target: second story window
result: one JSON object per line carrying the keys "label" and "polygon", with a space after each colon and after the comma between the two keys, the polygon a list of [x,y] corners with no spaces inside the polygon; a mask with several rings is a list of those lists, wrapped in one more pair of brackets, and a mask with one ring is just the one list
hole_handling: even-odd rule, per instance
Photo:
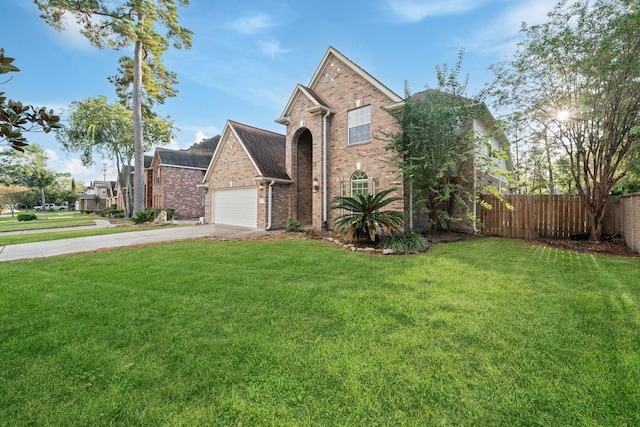
{"label": "second story window", "polygon": [[348,145],[370,141],[371,137],[371,106],[369,105],[349,111],[348,114]]}

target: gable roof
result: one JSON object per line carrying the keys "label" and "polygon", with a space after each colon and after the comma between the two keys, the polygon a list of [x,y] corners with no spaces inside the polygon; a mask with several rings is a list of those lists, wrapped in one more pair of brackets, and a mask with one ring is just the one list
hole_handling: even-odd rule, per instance
{"label": "gable roof", "polygon": [[320,112],[326,113],[327,111],[331,111],[331,109],[326,102],[311,89],[298,83],[286,106],[280,118],[276,120],[277,123],[282,124],[286,124],[290,123],[290,113],[293,106],[299,98],[301,96],[305,96],[312,102],[312,106],[306,110],[314,114]]}
{"label": "gable roof", "polygon": [[308,86],[313,89],[322,77],[322,72],[331,59],[331,57],[335,57],[346,65],[364,79],[389,98],[393,102],[400,102],[404,99],[398,95],[355,63],[332,46],[330,46],[325,54],[320,64],[316,70]]}
{"label": "gable roof", "polygon": [[168,166],[173,166],[206,170],[213,155],[220,139],[220,135],[204,140],[186,150],[175,150],[158,147],[155,152],[155,156],[159,157],[159,165]]}
{"label": "gable roof", "polygon": [[[234,134],[253,164],[258,174],[257,178],[268,180],[273,179],[287,181],[291,181],[285,170],[286,142],[286,137],[284,135],[228,120],[222,134],[221,140],[225,140],[229,133]],[[219,146],[212,158],[208,169],[203,181],[204,182],[208,179],[220,151]]]}
{"label": "gable roof", "polygon": [[291,110],[299,96],[303,95],[308,97],[315,106],[307,110],[312,113],[325,112],[332,110],[313,90],[316,86],[319,80],[323,77],[322,73],[328,63],[334,58],[342,62],[357,74],[385,95],[392,101],[390,107],[403,102],[403,98],[398,95],[344,55],[332,46],[330,46],[324,56],[307,86],[303,86],[298,84],[279,119],[275,122],[285,125],[289,123]]}

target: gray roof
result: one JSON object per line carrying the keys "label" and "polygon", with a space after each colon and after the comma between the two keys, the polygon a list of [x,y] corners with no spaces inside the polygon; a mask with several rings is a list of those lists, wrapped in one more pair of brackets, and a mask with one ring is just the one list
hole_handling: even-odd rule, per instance
{"label": "gray roof", "polygon": [[163,165],[186,167],[207,170],[220,138],[220,135],[204,140],[186,150],[174,150],[162,148],[156,148],[156,154],[160,160],[160,164]]}
{"label": "gray roof", "polygon": [[210,151],[211,153],[215,152],[218,144],[221,137],[219,134],[215,136],[210,138],[204,139],[198,143],[193,145],[185,151]]}
{"label": "gray roof", "polygon": [[237,122],[229,121],[230,125],[243,143],[249,154],[257,166],[260,174],[264,177],[277,179],[290,180],[285,170],[286,138],[284,135],[242,124]]}

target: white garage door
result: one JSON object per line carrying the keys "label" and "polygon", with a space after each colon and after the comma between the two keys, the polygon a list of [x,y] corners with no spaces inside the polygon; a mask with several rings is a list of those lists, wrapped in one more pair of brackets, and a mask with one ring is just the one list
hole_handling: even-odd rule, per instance
{"label": "white garage door", "polygon": [[257,228],[257,188],[244,188],[242,189],[214,190],[212,200],[212,209],[213,215],[212,222],[218,224],[223,224]]}

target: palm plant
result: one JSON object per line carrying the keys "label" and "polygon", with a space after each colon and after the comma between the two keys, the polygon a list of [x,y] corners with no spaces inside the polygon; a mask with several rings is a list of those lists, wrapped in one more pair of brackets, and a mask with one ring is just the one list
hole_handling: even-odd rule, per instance
{"label": "palm plant", "polygon": [[345,210],[345,213],[336,218],[333,224],[335,229],[339,231],[347,241],[352,241],[367,238],[374,243],[377,240],[380,230],[384,230],[388,235],[392,235],[403,223],[405,218],[403,213],[398,211],[382,211],[380,210],[394,201],[403,200],[399,196],[386,197],[396,189],[391,188],[380,192],[374,195],[357,195],[352,197],[338,196],[334,197],[333,202],[332,209],[340,209]]}

